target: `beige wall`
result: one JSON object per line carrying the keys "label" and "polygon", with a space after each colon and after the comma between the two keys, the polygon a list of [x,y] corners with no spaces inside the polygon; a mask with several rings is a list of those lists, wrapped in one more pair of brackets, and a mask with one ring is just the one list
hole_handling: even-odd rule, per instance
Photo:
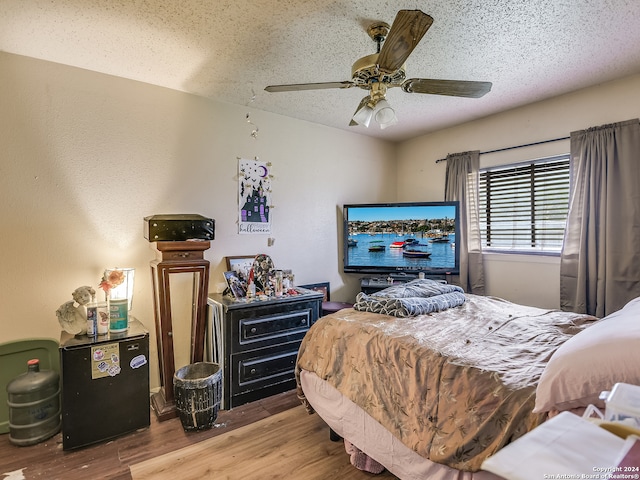
{"label": "beige wall", "polygon": [[[486,151],[568,136],[573,131],[639,117],[640,113],[640,74],[628,78],[572,93],[450,128],[403,143],[398,150],[398,198],[402,201],[429,200],[442,200],[444,195],[445,163],[435,163],[436,159],[444,158],[447,154],[472,150]],[[550,308],[559,308],[559,257],[484,254],[487,293],[516,302]],[[481,155],[481,167],[509,163],[569,152],[569,141],[561,141],[537,146],[517,149],[495,154]],[[489,95],[499,95],[499,90],[495,88]]]}
{"label": "beige wall", "polygon": [[[339,208],[344,203],[387,201],[442,200],[445,165],[433,163],[447,154],[476,148],[482,151],[564,136],[578,129],[640,116],[640,75],[542,102],[424,136],[396,146],[359,135],[241,107],[219,103],[159,87],[0,52],[0,239],[0,343],[27,338],[58,338],[60,330],[54,313],[78,285],[96,286],[105,266],[132,266],[137,272],[133,312],[151,331],[151,386],[158,384],[149,263],[155,255],[143,235],[143,216],[161,213],[198,213],[216,219],[216,237],[205,256],[211,263],[211,291],[223,281],[225,255],[270,254],[278,268],[293,268],[298,283],[330,281],[334,300],[350,300],[358,290],[358,276],[340,273]],[[485,255],[488,293],[526,304],[558,307],[558,258]],[[246,236],[237,234],[237,157],[256,158],[273,163],[273,246],[267,247],[267,235]],[[567,152],[567,141],[480,157],[484,166]],[[260,131],[255,140],[245,118],[247,112]],[[181,313],[173,318],[183,329],[190,319]],[[178,291],[187,282],[178,280]]]}
{"label": "beige wall", "polygon": [[[211,291],[223,282],[224,256],[269,253],[277,268],[292,268],[298,283],[331,281],[333,299],[342,300],[355,295],[358,280],[339,274],[338,206],[351,202],[390,201],[395,199],[395,146],[367,137],[249,109],[211,101],[159,87],[33,59],[0,53],[0,293],[0,343],[27,338],[59,338],[60,330],[54,311],[81,285],[97,286],[105,266],[135,267],[136,273],[133,313],[151,330],[152,387],[158,384],[150,268],[154,253],[143,234],[143,217],[163,213],[198,213],[216,219],[216,237],[205,256],[211,263]],[[256,158],[273,163],[273,246],[267,247],[267,235],[238,235],[237,230],[237,157]],[[260,131],[255,140],[245,117],[248,112]],[[173,321],[183,326],[191,319],[181,314]]]}

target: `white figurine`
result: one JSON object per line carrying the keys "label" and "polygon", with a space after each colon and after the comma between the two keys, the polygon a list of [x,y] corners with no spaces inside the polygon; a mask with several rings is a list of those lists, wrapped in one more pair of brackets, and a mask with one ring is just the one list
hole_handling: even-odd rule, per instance
{"label": "white figurine", "polygon": [[95,296],[96,292],[91,286],[83,286],[76,288],[72,294],[73,300],[62,304],[56,312],[56,315],[63,330],[73,335],[86,334],[87,330],[87,321],[86,304],[90,302]]}

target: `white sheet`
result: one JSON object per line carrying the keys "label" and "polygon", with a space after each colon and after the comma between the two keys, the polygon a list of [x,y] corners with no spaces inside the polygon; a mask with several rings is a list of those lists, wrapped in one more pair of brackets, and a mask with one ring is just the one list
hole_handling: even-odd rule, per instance
{"label": "white sheet", "polygon": [[319,416],[338,434],[349,441],[365,453],[383,465],[392,473],[403,480],[497,480],[501,478],[489,472],[463,472],[444,465],[434,463],[420,456],[402,443],[358,406],[316,375],[303,370],[300,373],[301,386],[307,399]]}

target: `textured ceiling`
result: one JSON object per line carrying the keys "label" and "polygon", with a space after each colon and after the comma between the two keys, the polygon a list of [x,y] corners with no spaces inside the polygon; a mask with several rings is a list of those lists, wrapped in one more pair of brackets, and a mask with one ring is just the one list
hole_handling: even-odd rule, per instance
{"label": "textured ceiling", "polygon": [[[606,81],[640,72],[640,0],[449,0],[445,1],[303,0],[0,0],[0,50],[150,83],[215,99],[394,141],[401,140]],[[492,92],[479,99],[405,93],[397,87],[388,91],[387,98],[397,112],[399,124],[384,130],[347,125],[365,91],[357,88],[333,90],[268,93],[263,90],[266,85],[350,80],[352,62],[377,50],[365,29],[371,22],[381,20],[391,24],[399,9],[420,9],[434,18],[432,26],[406,62],[407,77],[488,81],[493,83]]]}

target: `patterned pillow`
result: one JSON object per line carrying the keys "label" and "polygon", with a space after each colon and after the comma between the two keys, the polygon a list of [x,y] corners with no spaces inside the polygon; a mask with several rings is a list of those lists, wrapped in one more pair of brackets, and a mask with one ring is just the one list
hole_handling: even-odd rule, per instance
{"label": "patterned pillow", "polygon": [[429,297],[446,293],[458,292],[465,293],[461,287],[435,281],[428,279],[417,279],[409,282],[395,285],[371,294],[376,297],[393,298]]}
{"label": "patterned pillow", "polygon": [[409,317],[428,314],[441,311],[464,304],[466,300],[466,295],[458,291],[446,293],[424,297],[392,298],[369,296],[361,292],[357,296],[354,306],[354,310],[376,313],[398,317]]}

